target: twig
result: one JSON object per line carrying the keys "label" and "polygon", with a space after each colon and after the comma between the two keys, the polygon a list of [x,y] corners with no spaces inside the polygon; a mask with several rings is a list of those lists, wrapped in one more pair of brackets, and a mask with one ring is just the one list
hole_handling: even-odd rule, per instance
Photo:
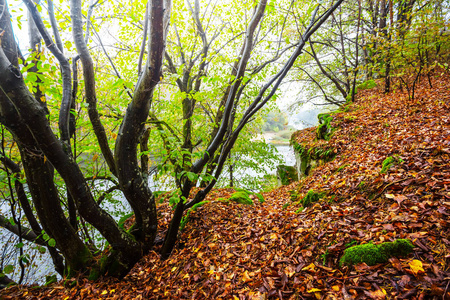
{"label": "twig", "polygon": [[410,178],[404,178],[399,180],[398,180],[390,183],[383,187],[383,189],[372,199],[374,200],[381,196],[381,195],[388,187],[400,182],[405,181]]}
{"label": "twig", "polygon": [[445,300],[448,289],[449,288],[450,280],[448,280],[444,293],[442,297],[443,300]]}

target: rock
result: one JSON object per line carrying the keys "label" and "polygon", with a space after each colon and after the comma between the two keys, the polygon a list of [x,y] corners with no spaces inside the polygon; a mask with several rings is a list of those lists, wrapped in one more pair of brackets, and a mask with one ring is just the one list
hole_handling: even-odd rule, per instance
{"label": "rock", "polygon": [[278,165],[277,168],[277,173],[278,185],[288,185],[293,182],[298,180],[298,175],[297,170],[294,166]]}

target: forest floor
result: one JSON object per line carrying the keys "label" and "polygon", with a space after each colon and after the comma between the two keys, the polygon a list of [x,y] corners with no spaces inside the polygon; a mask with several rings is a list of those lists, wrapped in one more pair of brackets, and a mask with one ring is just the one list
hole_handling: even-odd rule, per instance
{"label": "forest floor", "polygon": [[[232,190],[216,190],[208,196],[209,202],[193,212],[171,257],[164,261],[160,259],[156,249],[140,261],[123,280],[102,278],[96,281],[72,279],[41,288],[18,286],[0,292],[0,299],[277,299],[450,299],[450,114],[450,77],[440,73],[431,77],[432,89],[425,76],[416,88],[414,100],[410,100],[407,93],[400,90],[384,95],[381,87],[359,92],[355,102],[347,107],[346,112],[334,113],[331,125],[336,129],[329,141],[316,141],[314,127],[295,133],[294,138],[307,147],[324,147],[336,153],[335,159],[313,170],[310,175],[300,181],[264,194],[265,202],[248,205],[222,202],[216,199],[229,196]],[[414,251],[406,257],[392,258],[386,263],[368,266],[364,263],[350,267],[339,265],[339,259],[349,245],[393,241],[400,238],[412,240]],[[322,199],[301,211],[299,200],[310,190],[327,193]],[[170,214],[168,204],[161,204],[161,229],[166,225]],[[395,157],[395,163],[383,175],[381,171],[383,162],[388,157]]]}

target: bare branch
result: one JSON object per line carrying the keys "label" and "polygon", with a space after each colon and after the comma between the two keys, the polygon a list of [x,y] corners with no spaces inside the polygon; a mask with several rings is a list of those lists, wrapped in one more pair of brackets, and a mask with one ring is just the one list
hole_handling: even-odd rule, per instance
{"label": "bare branch", "polygon": [[88,114],[93,127],[93,129],[99,143],[102,153],[109,168],[113,174],[117,174],[116,168],[113,155],[109,147],[105,129],[100,119],[97,109],[97,100],[95,86],[95,76],[92,58],[86,44],[86,42],[83,36],[83,23],[81,13],[81,0],[71,0],[71,10],[73,38],[83,66],[83,75],[85,82],[85,88],[86,100],[88,104]]}

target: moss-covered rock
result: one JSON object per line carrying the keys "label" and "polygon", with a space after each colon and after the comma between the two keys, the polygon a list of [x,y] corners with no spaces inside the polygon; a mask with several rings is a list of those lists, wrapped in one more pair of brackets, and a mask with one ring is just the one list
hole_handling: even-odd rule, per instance
{"label": "moss-covered rock", "polygon": [[333,120],[332,114],[330,113],[327,113],[323,114],[319,114],[318,117],[319,121],[319,125],[317,126],[316,135],[317,139],[329,140],[334,131],[334,129],[331,125],[331,121]]}
{"label": "moss-covered rock", "polygon": [[388,262],[389,258],[394,257],[402,257],[406,256],[411,253],[414,247],[411,241],[404,239],[399,239],[392,242],[387,242],[376,245],[370,243],[351,247],[345,250],[344,254],[340,260],[340,266],[345,265],[350,266],[364,262],[365,263],[370,266],[375,265],[380,263],[384,263]]}
{"label": "moss-covered rock", "polygon": [[253,205],[253,201],[252,200],[249,196],[250,195],[248,192],[242,191],[238,191],[234,193],[233,193],[229,199],[231,201],[241,204],[249,205]]}
{"label": "moss-covered rock", "polygon": [[281,185],[288,185],[293,182],[297,180],[298,180],[298,176],[297,169],[293,166],[282,165],[278,165],[277,168],[277,172],[278,184]]}
{"label": "moss-covered rock", "polygon": [[333,148],[329,147],[323,147],[317,146],[308,149],[305,145],[300,144],[293,140],[291,140],[291,144],[294,150],[296,161],[296,165],[298,177],[299,180],[304,177],[308,176],[311,170],[321,165],[334,159],[336,153]]}

